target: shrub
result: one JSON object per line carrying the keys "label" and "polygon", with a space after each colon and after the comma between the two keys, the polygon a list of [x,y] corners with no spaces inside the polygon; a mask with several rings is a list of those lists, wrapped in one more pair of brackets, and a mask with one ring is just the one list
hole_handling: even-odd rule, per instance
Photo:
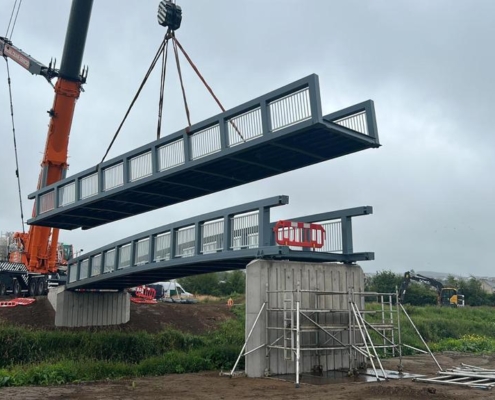
{"label": "shrub", "polygon": [[467,335],[463,335],[460,339],[456,339],[450,338],[441,340],[437,343],[433,343],[431,347],[433,351],[452,351],[476,353],[495,352],[495,339],[475,334],[469,334]]}
{"label": "shrub", "polygon": [[223,323],[217,330],[201,336],[193,335],[169,329],[157,334],[94,331],[96,332],[52,331],[39,331],[23,328],[0,326],[0,386],[41,385],[51,385],[79,381],[88,381],[150,375],[162,375],[168,373],[181,373],[232,367],[244,341],[244,310],[239,308],[233,312],[236,317]]}

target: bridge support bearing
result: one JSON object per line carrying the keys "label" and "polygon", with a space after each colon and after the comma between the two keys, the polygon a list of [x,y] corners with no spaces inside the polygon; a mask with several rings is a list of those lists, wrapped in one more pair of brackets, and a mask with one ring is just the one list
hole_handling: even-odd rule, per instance
{"label": "bridge support bearing", "polygon": [[[365,360],[363,355],[352,350],[350,344],[361,339],[349,323],[349,295],[360,309],[364,309],[364,297],[352,292],[364,292],[364,274],[360,266],[334,263],[312,263],[281,261],[257,260],[248,264],[246,272],[246,338],[250,331],[264,302],[264,308],[247,343],[246,349],[245,370],[247,377],[260,377],[269,375],[281,375],[301,373],[321,373],[342,368],[352,371]],[[315,321],[319,326],[310,321],[305,315]],[[300,362],[297,366],[298,353]]]}
{"label": "bridge support bearing", "polygon": [[58,327],[71,327],[100,326],[117,325],[127,323],[130,319],[130,294],[123,292],[75,292],[66,290],[63,286],[49,292],[48,298],[55,310],[55,325]]}

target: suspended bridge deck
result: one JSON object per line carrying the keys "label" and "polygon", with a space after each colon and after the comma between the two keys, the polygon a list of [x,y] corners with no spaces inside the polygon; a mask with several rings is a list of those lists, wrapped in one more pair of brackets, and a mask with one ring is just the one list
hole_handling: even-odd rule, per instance
{"label": "suspended bridge deck", "polygon": [[210,213],[167,225],[132,236],[85,254],[69,262],[67,289],[120,289],[197,274],[238,269],[244,269],[250,261],[261,258],[313,262],[353,262],[374,259],[374,252],[355,253],[353,249],[352,230],[352,217],[372,214],[372,208],[368,206],[294,218],[293,221],[309,223],[318,221],[326,230],[326,239],[322,248],[315,250],[276,245],[276,235],[280,234],[275,228],[275,223],[270,221],[270,208],[288,203],[288,196],[278,196]]}
{"label": "suspended bridge deck", "polygon": [[373,104],[370,100],[328,115],[322,115],[318,76],[311,75],[300,80],[192,126],[190,130],[177,132],[46,187],[30,195],[29,199],[35,199],[35,215],[27,223],[64,229],[87,229],[142,213],[283,173],[366,149],[380,147]]}

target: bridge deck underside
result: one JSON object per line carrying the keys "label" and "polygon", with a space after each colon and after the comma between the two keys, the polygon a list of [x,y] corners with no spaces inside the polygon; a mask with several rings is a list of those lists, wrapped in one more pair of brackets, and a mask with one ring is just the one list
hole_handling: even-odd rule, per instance
{"label": "bridge deck underside", "polygon": [[57,209],[38,216],[33,224],[71,230],[79,227],[87,229],[202,196],[304,167],[377,146],[376,140],[364,135],[347,135],[338,129],[334,129],[334,124],[323,121],[294,131],[292,134],[272,137],[268,140],[229,155],[216,155],[196,166],[164,174],[155,174],[152,178],[138,184],[134,183],[105,193],[88,201]]}
{"label": "bridge deck underside", "polygon": [[[136,266],[123,269],[107,274],[98,275],[81,281],[66,284],[68,289],[121,289],[199,274],[244,269],[253,259],[279,259],[306,262],[333,262],[342,260],[342,255],[320,252],[291,250],[287,247],[275,246],[271,246],[261,249],[248,249],[232,252],[228,255],[216,253],[203,255],[196,257],[188,257]],[[355,260],[373,258],[372,253],[354,253]]]}

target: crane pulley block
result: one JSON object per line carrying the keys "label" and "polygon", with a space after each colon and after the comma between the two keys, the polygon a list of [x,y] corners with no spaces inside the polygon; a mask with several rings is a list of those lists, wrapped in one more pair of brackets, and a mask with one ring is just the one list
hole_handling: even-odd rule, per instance
{"label": "crane pulley block", "polygon": [[168,27],[174,31],[180,28],[182,17],[182,11],[180,7],[173,2],[169,0],[163,0],[159,2],[158,15],[158,22],[161,26]]}

